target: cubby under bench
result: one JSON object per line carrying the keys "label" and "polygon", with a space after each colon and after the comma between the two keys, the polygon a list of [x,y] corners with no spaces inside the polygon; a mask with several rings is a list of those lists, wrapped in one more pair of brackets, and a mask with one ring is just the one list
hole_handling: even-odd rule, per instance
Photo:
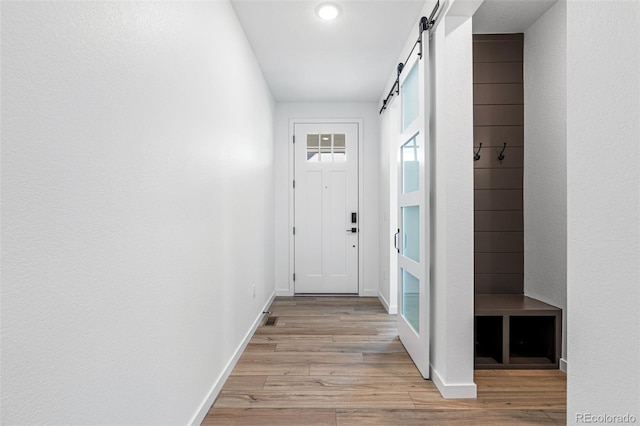
{"label": "cubby under bench", "polygon": [[561,335],[562,313],[561,309],[526,296],[517,294],[476,294],[475,299],[475,369],[558,369],[561,346]]}

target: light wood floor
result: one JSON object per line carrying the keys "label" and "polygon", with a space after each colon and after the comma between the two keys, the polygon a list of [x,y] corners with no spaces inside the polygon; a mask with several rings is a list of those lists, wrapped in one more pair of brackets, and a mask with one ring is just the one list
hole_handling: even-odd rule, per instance
{"label": "light wood floor", "polygon": [[395,316],[389,316],[376,298],[328,297],[277,297],[270,309],[278,319],[274,326],[261,326],[253,337],[202,425],[408,425],[469,424],[490,425],[565,424],[566,376],[560,371],[476,371],[475,380],[478,387],[478,398],[471,400],[444,400],[431,381],[422,379],[396,335]]}

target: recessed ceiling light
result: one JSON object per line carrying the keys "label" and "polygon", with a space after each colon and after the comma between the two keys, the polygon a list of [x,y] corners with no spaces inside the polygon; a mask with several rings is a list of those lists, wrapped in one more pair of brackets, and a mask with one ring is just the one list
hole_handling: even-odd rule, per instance
{"label": "recessed ceiling light", "polygon": [[319,6],[316,10],[316,14],[323,20],[333,20],[337,18],[340,14],[340,10],[336,4],[330,3],[324,3]]}

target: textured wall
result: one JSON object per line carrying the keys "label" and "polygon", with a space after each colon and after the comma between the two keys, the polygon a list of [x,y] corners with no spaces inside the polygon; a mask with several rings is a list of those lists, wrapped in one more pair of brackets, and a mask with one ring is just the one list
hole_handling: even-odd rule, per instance
{"label": "textured wall", "polygon": [[2,424],[187,424],[197,413],[273,291],[273,101],[235,15],[228,2],[2,2]]}
{"label": "textured wall", "polygon": [[525,87],[524,222],[525,265],[524,286],[525,294],[563,309],[563,342],[562,357],[566,359],[566,270],[567,266],[566,247],[567,222],[566,201],[567,192],[566,179],[566,91],[566,2],[561,1],[552,7],[526,31],[524,52],[525,64]]}
{"label": "textured wall", "polygon": [[629,413],[640,419],[640,229],[640,65],[640,39],[636,36],[640,23],[640,1],[617,1],[597,2],[569,1],[567,11],[567,218],[568,372],[568,420],[570,424],[577,423],[579,413],[622,415]]}

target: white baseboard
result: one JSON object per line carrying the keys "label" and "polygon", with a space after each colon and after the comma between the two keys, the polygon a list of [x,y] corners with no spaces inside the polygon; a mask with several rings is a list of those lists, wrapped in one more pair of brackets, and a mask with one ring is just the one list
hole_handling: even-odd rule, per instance
{"label": "white baseboard", "polygon": [[472,382],[468,383],[463,383],[447,384],[436,370],[430,364],[430,373],[431,379],[444,399],[459,399],[466,398],[464,399],[477,398],[477,388],[476,384]]}
{"label": "white baseboard", "polygon": [[560,358],[560,360],[559,367],[562,372],[567,373],[567,367],[568,369],[567,360],[563,358]]}
{"label": "white baseboard", "polygon": [[258,314],[252,326],[248,331],[229,362],[227,364],[223,371],[214,383],[209,393],[190,421],[189,424],[193,426],[199,426],[202,422],[217,397],[223,386],[236,364],[253,335],[261,323],[264,317],[263,313],[270,307],[276,295],[275,291],[269,298],[267,302]]}
{"label": "white baseboard", "polygon": [[[275,296],[279,296],[290,297],[295,296],[295,294],[292,290],[286,289],[279,289],[275,291]],[[378,295],[377,290],[365,290],[357,294],[358,297],[377,297]],[[324,293],[303,293],[299,296],[322,296]],[[326,295],[332,296],[336,295],[341,296],[339,295],[350,296],[356,296],[355,294],[327,293]]]}
{"label": "white baseboard", "polygon": [[382,294],[383,293],[378,292],[378,297],[388,314],[393,315],[397,314],[397,306],[390,306],[389,303]]}

